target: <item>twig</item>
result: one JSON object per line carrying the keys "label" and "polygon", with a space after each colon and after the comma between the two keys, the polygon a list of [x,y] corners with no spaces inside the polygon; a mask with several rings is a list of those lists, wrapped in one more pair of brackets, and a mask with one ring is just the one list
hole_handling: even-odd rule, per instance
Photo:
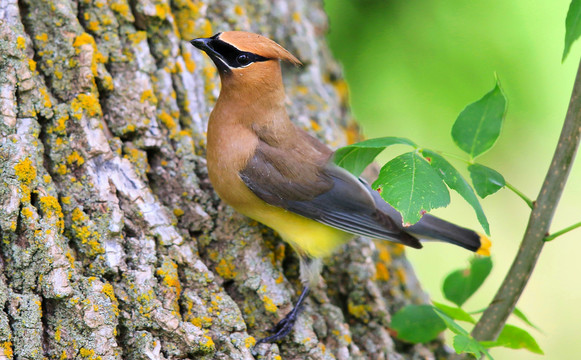
{"label": "twig", "polygon": [[523,193],[515,187],[509,183],[507,181],[505,184],[507,188],[511,190],[512,191],[524,201],[525,201],[530,208],[533,209],[534,203],[531,199],[530,199]]}
{"label": "twig", "polygon": [[581,64],[580,62],[568,110],[556,150],[538,197],[530,216],[529,221],[521,246],[509,271],[493,300],[476,325],[472,332],[472,336],[478,340],[495,340],[503,327],[509,315],[513,312],[514,308],[528,281],[545,242],[544,239],[549,230],[552,219],[567,179],[579,142],[581,134]]}
{"label": "twig", "polygon": [[556,238],[564,234],[577,228],[581,227],[581,222],[577,222],[579,223],[574,224],[563,229],[554,233],[549,235],[550,236],[545,237],[544,241],[547,242],[551,241]]}

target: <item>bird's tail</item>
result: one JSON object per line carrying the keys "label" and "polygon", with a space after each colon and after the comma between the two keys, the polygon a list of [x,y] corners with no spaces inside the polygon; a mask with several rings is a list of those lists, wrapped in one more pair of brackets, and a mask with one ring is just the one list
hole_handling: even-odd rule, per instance
{"label": "bird's tail", "polygon": [[402,230],[422,240],[436,240],[451,243],[482,255],[490,256],[491,241],[483,234],[478,233],[472,230],[458,226],[449,222],[428,214],[423,215],[421,219],[414,225],[405,228],[402,224],[402,218],[399,212],[381,198],[377,191],[373,191],[366,181],[359,179],[365,185],[375,201],[377,208],[382,212],[386,214],[394,220],[394,222],[401,226]]}
{"label": "bird's tail", "polygon": [[454,244],[479,254],[489,256],[490,250],[491,242],[486,235],[478,233],[472,230],[461,227],[428,214],[425,214],[420,221],[412,226],[406,228],[407,231],[421,239],[430,240],[437,240]]}

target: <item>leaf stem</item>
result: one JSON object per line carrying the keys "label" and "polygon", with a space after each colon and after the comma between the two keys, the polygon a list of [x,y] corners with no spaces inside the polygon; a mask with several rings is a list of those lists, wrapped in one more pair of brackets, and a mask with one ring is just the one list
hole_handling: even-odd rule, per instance
{"label": "leaf stem", "polygon": [[467,164],[472,164],[473,162],[463,157],[452,153],[448,153],[443,151],[435,151],[439,154],[448,157],[454,158],[463,162]]}
{"label": "leaf stem", "polygon": [[581,62],[576,77],[567,113],[558,143],[553,158],[538,196],[537,200],[534,204],[524,236],[517,254],[509,271],[494,298],[472,331],[473,337],[478,340],[492,340],[496,339],[513,310],[533,271],[537,260],[543,248],[545,235],[548,231],[555,211],[570,171],[581,136]]}
{"label": "leaf stem", "polygon": [[[510,190],[512,191],[524,201],[526,202],[528,206],[532,209],[534,204],[532,200],[514,186],[507,182],[505,182],[505,186]],[[473,161],[467,159],[460,156],[454,154],[441,151],[436,151],[441,155],[443,155],[449,157],[454,158],[463,162],[470,165],[473,164]]]}
{"label": "leaf stem", "polygon": [[551,241],[560,236],[564,234],[577,228],[581,227],[581,222],[577,222],[579,223],[574,224],[563,229],[552,234],[551,234],[544,238],[544,241],[547,242]]}
{"label": "leaf stem", "polygon": [[510,190],[512,191],[524,201],[526,202],[529,207],[529,208],[533,209],[534,205],[533,201],[529,198],[523,193],[515,187],[509,183],[507,182],[505,182],[506,187]]}

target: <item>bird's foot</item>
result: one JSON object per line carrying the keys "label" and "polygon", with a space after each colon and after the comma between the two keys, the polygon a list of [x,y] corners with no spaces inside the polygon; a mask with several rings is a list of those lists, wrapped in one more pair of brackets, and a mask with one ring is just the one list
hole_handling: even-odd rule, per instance
{"label": "bird's foot", "polygon": [[305,287],[302,293],[293,309],[280,321],[272,328],[267,331],[272,334],[274,334],[267,337],[261,339],[256,342],[255,347],[262,343],[267,343],[274,342],[281,339],[288,335],[291,331],[303,307],[303,302],[309,291],[309,287]]}
{"label": "bird's foot", "polygon": [[299,311],[294,311],[294,308],[285,318],[280,321],[272,328],[267,331],[273,335],[271,335],[261,339],[256,342],[256,346],[262,343],[267,343],[274,342],[281,339],[288,335],[291,331],[298,317]]}

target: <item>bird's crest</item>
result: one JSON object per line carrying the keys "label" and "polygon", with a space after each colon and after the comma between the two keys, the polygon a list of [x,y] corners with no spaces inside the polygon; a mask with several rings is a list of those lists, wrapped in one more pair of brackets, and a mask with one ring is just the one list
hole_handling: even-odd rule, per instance
{"label": "bird's crest", "polygon": [[218,34],[218,38],[223,41],[230,44],[240,50],[249,52],[271,59],[279,59],[290,63],[296,66],[303,65],[294,55],[272,40],[263,36],[253,33],[241,31],[228,31]]}

